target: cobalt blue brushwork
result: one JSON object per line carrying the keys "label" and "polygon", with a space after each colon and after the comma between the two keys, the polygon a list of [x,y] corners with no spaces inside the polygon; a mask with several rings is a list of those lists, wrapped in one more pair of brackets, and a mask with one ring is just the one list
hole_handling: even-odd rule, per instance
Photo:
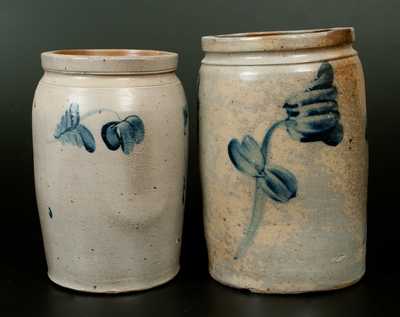
{"label": "cobalt blue brushwork", "polygon": [[121,121],[112,121],[105,124],[102,128],[101,134],[104,142],[109,150],[116,151],[120,146],[124,154],[130,154],[136,144],[140,144],[144,139],[144,126],[143,122],[139,116],[132,115],[127,117]]}
{"label": "cobalt blue brushwork", "polygon": [[104,111],[112,113],[118,118],[118,121],[112,121],[107,123],[102,127],[101,132],[102,138],[107,148],[113,151],[117,150],[120,146],[124,154],[130,154],[136,144],[143,142],[144,136],[144,125],[142,119],[136,115],[127,116],[123,121],[115,111],[108,109],[100,109],[88,112],[81,117],[79,111],[79,104],[75,103],[71,103],[68,109],[62,117],[58,125],[54,134],[55,139],[59,140],[64,144],[71,144],[80,147],[84,147],[88,152],[93,153],[96,148],[95,140],[91,131],[79,122],[84,119],[93,115],[100,114]]}
{"label": "cobalt blue brushwork", "polygon": [[341,142],[343,138],[343,128],[340,122],[340,115],[337,102],[337,90],[333,83],[334,75],[332,66],[328,63],[323,63],[318,72],[316,79],[308,85],[304,92],[295,95],[287,99],[283,107],[284,107],[288,115],[286,122],[286,126],[290,136],[297,141],[306,142],[322,141],[328,145],[335,146]]}
{"label": "cobalt blue brushwork", "polygon": [[268,197],[279,203],[285,203],[297,196],[297,181],[295,175],[288,170],[280,166],[270,164],[268,160],[269,144],[275,130],[281,127],[285,127],[290,137],[297,141],[304,142],[312,142],[321,141],[330,146],[337,146],[343,140],[343,127],[340,121],[340,115],[337,100],[337,88],[333,86],[334,74],[332,66],[328,63],[322,63],[314,80],[308,84],[303,92],[289,97],[282,107],[287,111],[288,118],[276,122],[268,129],[260,146],[252,136],[245,135],[240,143],[237,139],[232,139],[228,145],[228,154],[231,161],[237,170],[255,179],[255,192],[250,222],[240,243],[234,258],[237,259],[243,256],[253,241],[263,217],[265,201]]}
{"label": "cobalt blue brushwork", "polygon": [[65,112],[57,126],[54,135],[55,138],[64,144],[69,144],[80,147],[84,147],[89,153],[93,153],[96,149],[96,145],[95,140],[92,134],[84,125],[80,124],[79,104],[75,103],[71,103],[69,107]]}

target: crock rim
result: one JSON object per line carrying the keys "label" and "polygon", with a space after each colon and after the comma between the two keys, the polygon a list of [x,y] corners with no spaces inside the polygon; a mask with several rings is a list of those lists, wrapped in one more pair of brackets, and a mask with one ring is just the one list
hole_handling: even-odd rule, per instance
{"label": "crock rim", "polygon": [[48,71],[66,73],[101,74],[148,74],[172,72],[176,70],[178,61],[178,54],[173,52],[159,50],[137,49],[61,49],[57,50],[49,51],[41,53],[41,59],[43,70]]}
{"label": "crock rim", "polygon": [[225,52],[229,53],[240,52],[282,51],[286,51],[313,48],[322,48],[350,44],[355,41],[354,27],[334,27],[330,28],[308,29],[298,30],[276,31],[269,31],[225,34],[202,36],[202,49],[206,52]]}

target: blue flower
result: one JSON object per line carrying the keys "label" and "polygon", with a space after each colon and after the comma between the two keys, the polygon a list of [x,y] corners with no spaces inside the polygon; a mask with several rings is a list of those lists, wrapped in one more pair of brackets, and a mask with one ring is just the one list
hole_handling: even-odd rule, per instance
{"label": "blue flower", "polygon": [[320,67],[315,80],[308,85],[304,92],[292,96],[285,101],[284,107],[288,115],[286,122],[286,127],[289,134],[293,139],[303,142],[309,142],[322,141],[328,145],[335,146],[341,142],[343,138],[343,127],[340,121],[340,115],[337,102],[337,90],[333,83],[334,75],[332,66],[328,63],[323,63]]}
{"label": "blue flower", "polygon": [[287,113],[287,118],[273,123],[264,136],[261,147],[251,136],[246,135],[240,143],[237,139],[232,139],[228,145],[228,156],[237,170],[255,179],[255,187],[254,200],[249,224],[235,254],[234,259],[238,259],[244,255],[253,241],[265,211],[264,206],[266,196],[277,202],[285,203],[297,195],[297,181],[295,176],[288,170],[282,167],[269,164],[268,153],[270,149],[270,142],[274,132],[281,127],[285,127],[291,138],[297,141],[304,142],[322,141],[328,145],[335,146],[343,140],[343,127],[340,121],[340,115],[337,100],[337,89],[333,86],[334,74],[332,66],[328,63],[322,63],[314,80],[305,88],[304,92],[289,97],[283,106]]}
{"label": "blue flower", "polygon": [[241,143],[236,139],[231,140],[228,146],[228,154],[234,166],[240,171],[252,177],[256,178],[257,186],[262,189],[262,191],[272,199],[278,202],[286,202],[297,195],[297,181],[295,176],[291,172],[284,168],[279,166],[266,166],[266,160],[256,140],[247,134]]}
{"label": "blue flower", "polygon": [[121,121],[114,121],[106,123],[102,128],[101,134],[104,142],[109,149],[115,151],[121,146],[122,151],[126,154],[130,154],[136,144],[140,144],[144,139],[144,125],[142,119],[138,116],[132,115],[127,117]]}
{"label": "blue flower", "polygon": [[54,135],[55,139],[59,140],[64,144],[69,144],[81,147],[83,146],[89,153],[93,153],[96,148],[95,140],[90,130],[80,123],[79,105],[76,103],[71,103],[68,110],[66,110],[60,121],[57,126]]}

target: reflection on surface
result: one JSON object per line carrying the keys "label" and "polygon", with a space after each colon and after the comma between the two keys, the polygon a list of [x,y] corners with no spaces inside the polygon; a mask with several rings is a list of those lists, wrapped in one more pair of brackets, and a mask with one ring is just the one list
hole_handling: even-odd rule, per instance
{"label": "reflection on surface", "polygon": [[79,316],[113,317],[124,316],[192,316],[210,317],[217,316],[235,317],[240,316],[283,316],[304,317],[387,316],[382,310],[389,311],[396,306],[393,299],[396,285],[393,279],[370,281],[365,279],[358,284],[346,289],[322,293],[291,295],[262,295],[234,289],[219,284],[213,280],[204,272],[196,275],[192,272],[188,273],[180,273],[176,279],[162,286],[147,291],[117,295],[94,295],[72,291],[57,286],[46,279],[44,274],[35,274],[14,270],[11,281],[6,281],[4,287],[0,291],[0,296],[5,304],[0,307],[2,312],[14,313],[4,315],[10,316],[15,314],[29,316],[34,312],[36,316],[46,317]]}
{"label": "reflection on surface", "polygon": [[367,316],[367,307],[364,303],[368,303],[368,293],[363,285],[356,285],[350,289],[324,293],[289,295],[270,295],[254,294],[231,290],[215,286],[210,294],[208,301],[213,304],[212,309],[218,309],[221,300],[214,300],[224,295],[224,303],[230,303],[231,307],[228,309],[232,311],[232,316],[266,316],[270,314],[273,316],[294,316],[298,317],[335,316]]}
{"label": "reflection on surface", "polygon": [[[230,289],[217,285],[210,286],[210,290],[208,301],[211,305],[210,310],[213,311],[226,312],[229,310],[229,316],[267,316],[271,313],[271,316],[315,317],[324,316],[368,316],[368,309],[369,295],[365,285],[359,284],[350,288],[331,292],[290,295],[271,295],[253,294],[249,292]],[[229,304],[228,307],[225,305],[221,305],[221,301]]]}

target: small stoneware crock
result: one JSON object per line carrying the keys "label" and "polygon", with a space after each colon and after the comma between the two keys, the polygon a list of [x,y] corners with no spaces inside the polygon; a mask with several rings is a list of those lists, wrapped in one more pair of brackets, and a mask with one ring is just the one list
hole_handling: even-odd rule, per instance
{"label": "small stoneware crock", "polygon": [[45,72],[37,87],[33,103],[33,135],[35,178],[37,200],[50,279],[59,285],[82,291],[112,293],[147,289],[164,283],[172,279],[178,272],[184,202],[188,121],[187,108],[184,91],[175,71],[177,64],[177,54],[168,52],[144,50],[60,50],[42,53],[42,65]]}
{"label": "small stoneware crock", "polygon": [[204,204],[204,218],[209,257],[209,269],[212,276],[223,284],[262,293],[294,293],[335,289],[353,284],[361,278],[365,270],[366,238],[367,164],[366,113],[363,70],[357,53],[352,46],[355,34],[351,27],[299,31],[249,33],[202,37],[202,45],[205,55],[201,65],[199,94],[200,106],[200,157]]}

